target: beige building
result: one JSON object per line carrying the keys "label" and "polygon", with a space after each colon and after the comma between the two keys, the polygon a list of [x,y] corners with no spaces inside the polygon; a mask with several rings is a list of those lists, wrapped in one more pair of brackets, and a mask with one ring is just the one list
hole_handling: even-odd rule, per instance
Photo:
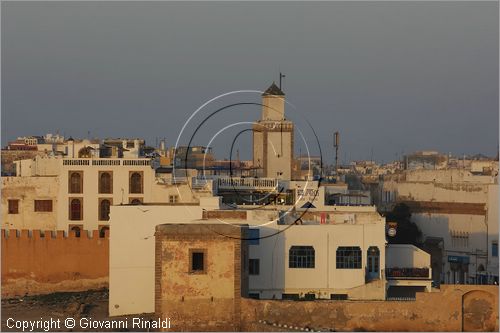
{"label": "beige building", "polygon": [[[18,207],[15,213],[11,210],[2,210],[2,228],[22,229],[27,228],[46,230],[101,230],[109,228],[109,217],[110,207],[114,205],[150,203],[197,203],[200,196],[212,196],[211,182],[189,177],[178,177],[174,179],[171,174],[156,175],[155,171],[151,166],[151,160],[143,158],[128,159],[124,158],[103,159],[99,158],[72,158],[36,157],[35,159],[17,161],[17,177],[2,177],[2,202],[6,207],[16,205]],[[37,206],[43,201],[43,206]],[[43,213],[38,210],[43,209]]]}
{"label": "beige building", "polygon": [[253,166],[259,168],[257,174],[260,177],[264,177],[288,180],[292,179],[292,164],[294,156],[294,127],[293,122],[285,119],[285,95],[274,83],[262,94],[262,118],[253,125]]}

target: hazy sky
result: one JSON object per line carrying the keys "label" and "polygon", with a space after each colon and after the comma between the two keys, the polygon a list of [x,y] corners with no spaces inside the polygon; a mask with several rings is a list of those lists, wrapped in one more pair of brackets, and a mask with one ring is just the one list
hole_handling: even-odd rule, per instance
{"label": "hazy sky", "polygon": [[[1,24],[2,50],[2,145],[20,135],[42,135],[48,132],[83,138],[90,131],[91,137],[141,137],[154,146],[158,137],[166,138],[168,145],[174,145],[181,128],[191,113],[209,99],[226,92],[245,89],[264,90],[284,71],[283,89],[298,116],[307,119],[318,135],[325,160],[333,161],[332,134],[337,129],[341,134],[340,159],[374,159],[379,161],[395,159],[398,153],[426,149],[457,154],[481,153],[496,156],[499,129],[498,62],[498,2],[415,2],[234,3],[115,2],[111,3],[54,2],[50,3],[2,2]],[[224,117],[207,123],[192,143],[205,145],[210,137],[223,127],[235,121],[253,121],[261,115],[257,106],[228,109]],[[220,158],[228,157],[228,145],[234,132],[226,131],[213,142]],[[230,102],[260,102],[259,94],[245,94],[209,107],[206,114]],[[251,133],[241,134],[237,145],[242,158],[250,158]],[[287,108],[287,116],[295,120]],[[312,140],[310,132],[305,140]]]}

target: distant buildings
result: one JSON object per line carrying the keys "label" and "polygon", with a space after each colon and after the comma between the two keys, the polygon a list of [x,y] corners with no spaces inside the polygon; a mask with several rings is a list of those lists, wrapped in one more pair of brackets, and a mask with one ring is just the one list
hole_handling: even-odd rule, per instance
{"label": "distant buildings", "polygon": [[[498,161],[470,161],[469,168],[445,168],[440,164],[444,160],[434,153],[430,161],[427,154],[422,160],[406,163],[413,168],[395,174],[384,176],[373,194],[380,212],[389,212],[397,203],[404,203],[410,208],[412,219],[422,231],[424,247],[432,256],[433,278],[435,282],[446,283],[475,283],[482,284],[498,282]],[[442,166],[435,169],[438,164]]]}

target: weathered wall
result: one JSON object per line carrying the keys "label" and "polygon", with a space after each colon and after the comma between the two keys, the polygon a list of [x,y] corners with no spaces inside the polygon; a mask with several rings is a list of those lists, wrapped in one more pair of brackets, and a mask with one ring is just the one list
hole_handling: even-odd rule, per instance
{"label": "weathered wall", "polygon": [[[246,265],[242,266],[242,261],[247,260],[248,255],[241,240],[244,236],[245,227],[240,228],[230,225],[222,225],[209,224],[205,225],[160,225],[156,227],[156,260],[155,313],[170,317],[174,330],[222,330],[227,331],[240,330],[240,308],[241,294],[246,292]],[[191,271],[190,262],[190,250],[204,251],[204,271]]]}
{"label": "weathered wall", "polygon": [[242,331],[266,331],[275,328],[274,324],[290,327],[309,328],[314,330],[361,331],[458,331],[466,330],[471,331],[498,331],[498,286],[454,285],[452,286],[442,286],[440,292],[428,293],[418,293],[416,301],[405,302],[387,301],[285,301],[259,300],[243,299],[241,304],[242,322]]}
{"label": "weathered wall", "polygon": [[2,297],[24,296],[26,294],[42,294],[60,291],[80,291],[99,288],[108,287],[109,257],[109,239],[107,233],[103,239],[99,237],[98,231],[93,231],[92,238],[88,237],[85,230],[78,239],[72,232],[68,237],[64,237],[63,231],[57,231],[53,238],[50,231],[45,232],[45,237],[41,237],[40,230],[34,230],[30,236],[28,230],[21,230],[17,236],[15,230],[10,230],[8,237],[2,229],[1,244],[2,248],[1,259],[2,273],[1,277],[2,287]]}
{"label": "weathered wall", "polygon": [[[57,222],[57,212],[58,207],[57,196],[59,189],[59,179],[56,177],[1,177],[2,188],[1,195],[2,217],[2,228],[11,229],[31,229],[56,230]],[[52,200],[52,212],[36,212],[34,204],[35,200]],[[10,199],[18,200],[18,213],[14,214],[9,214],[8,203]]]}

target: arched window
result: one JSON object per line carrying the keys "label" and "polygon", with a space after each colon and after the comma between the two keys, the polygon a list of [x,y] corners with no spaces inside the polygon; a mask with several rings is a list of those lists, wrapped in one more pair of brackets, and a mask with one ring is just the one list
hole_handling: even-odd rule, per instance
{"label": "arched window", "polygon": [[132,172],[130,178],[130,193],[142,193],[142,177],[141,173],[137,172]]}
{"label": "arched window", "polygon": [[338,247],[336,253],[336,269],[357,269],[361,268],[361,251],[360,247]]}
{"label": "arched window", "polygon": [[109,227],[105,226],[103,227],[101,227],[99,233],[99,237],[101,238],[105,238],[106,232],[107,231],[109,231]]}
{"label": "arched window", "polygon": [[69,193],[82,193],[82,176],[81,172],[72,172],[70,173],[69,186]]}
{"label": "arched window", "polygon": [[70,220],[81,220],[82,218],[82,206],[81,199],[75,199],[77,198],[73,199],[72,199],[70,203]]}
{"label": "arched window", "polygon": [[99,193],[109,194],[112,193],[112,177],[110,172],[102,172],[101,174],[100,172],[99,183]]}
{"label": "arched window", "polygon": [[75,235],[78,239],[80,236],[81,232],[81,228],[77,226],[74,226],[71,228],[71,232],[75,232]]}
{"label": "arched window", "polygon": [[132,205],[141,205],[142,203],[140,199],[133,199],[131,202]]}
{"label": "arched window", "polygon": [[110,206],[111,205],[110,200],[106,199],[102,199],[104,200],[101,200],[99,210],[99,219],[102,220],[106,221],[109,220]]}
{"label": "arched window", "polygon": [[289,251],[289,268],[315,268],[315,249],[311,246],[292,246]]}

